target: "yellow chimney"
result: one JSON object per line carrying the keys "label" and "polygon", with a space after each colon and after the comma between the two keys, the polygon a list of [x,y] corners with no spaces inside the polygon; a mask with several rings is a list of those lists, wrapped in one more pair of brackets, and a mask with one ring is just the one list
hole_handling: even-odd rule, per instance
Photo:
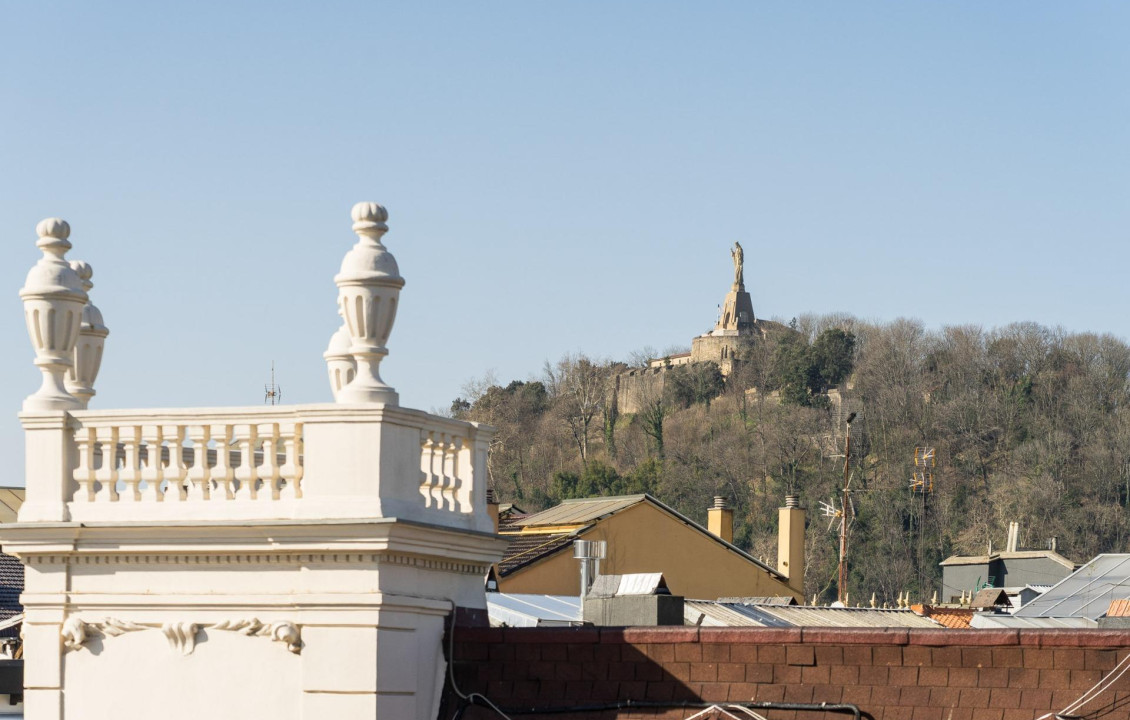
{"label": "yellow chimney", "polygon": [[733,542],[733,511],[727,507],[726,499],[721,496],[714,496],[714,506],[708,509],[708,531],[727,542]]}
{"label": "yellow chimney", "polygon": [[779,509],[778,572],[787,577],[789,587],[798,593],[804,592],[805,510],[799,506],[799,496],[791,495],[786,497],[785,506]]}

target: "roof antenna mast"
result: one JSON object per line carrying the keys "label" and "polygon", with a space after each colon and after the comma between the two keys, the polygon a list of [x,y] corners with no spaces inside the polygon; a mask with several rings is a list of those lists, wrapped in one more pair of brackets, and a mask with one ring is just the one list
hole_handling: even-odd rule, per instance
{"label": "roof antenna mast", "polygon": [[276,384],[275,379],[275,370],[274,361],[271,362],[271,380],[269,384],[265,385],[265,396],[264,403],[274,406],[280,404],[282,395],[281,387]]}

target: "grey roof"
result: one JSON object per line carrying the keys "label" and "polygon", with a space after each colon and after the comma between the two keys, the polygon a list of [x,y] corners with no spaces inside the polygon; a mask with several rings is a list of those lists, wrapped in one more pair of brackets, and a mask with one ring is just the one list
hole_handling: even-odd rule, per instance
{"label": "grey roof", "polygon": [[939,624],[910,610],[859,608],[842,608],[806,606],[761,605],[694,600],[686,600],[684,604],[684,616],[686,625],[717,626],[790,627],[871,627],[875,628],[906,627],[938,629]]}
{"label": "grey roof", "polygon": [[579,624],[582,619],[580,599],[576,596],[562,596],[527,594],[512,594],[489,592],[486,596],[489,617],[491,626],[525,627]]}
{"label": "grey roof", "polygon": [[645,499],[647,495],[634,495],[630,496],[604,497],[567,500],[556,506],[516,520],[513,524],[522,527],[556,526],[586,524],[632,506]]}
{"label": "grey roof", "polygon": [[1092,560],[1014,613],[1017,617],[1031,617],[1058,618],[1081,617],[1093,620],[1103,616],[1113,599],[1126,596],[1130,591],[1130,554],[1102,554]]}
{"label": "grey roof", "polygon": [[940,562],[940,566],[979,565],[987,564],[994,560],[1001,559],[1005,560],[1014,559],[1048,559],[1058,563],[1069,569],[1074,569],[1075,565],[1072,561],[1051,550],[1022,550],[1010,552],[1006,551],[978,556],[952,556]]}
{"label": "grey roof", "polygon": [[1097,621],[1086,618],[1017,617],[1016,615],[988,613],[979,613],[973,615],[970,621],[970,627],[977,629],[1012,629],[1023,628],[1046,629],[1066,628],[1070,629],[1091,628],[1097,628]]}

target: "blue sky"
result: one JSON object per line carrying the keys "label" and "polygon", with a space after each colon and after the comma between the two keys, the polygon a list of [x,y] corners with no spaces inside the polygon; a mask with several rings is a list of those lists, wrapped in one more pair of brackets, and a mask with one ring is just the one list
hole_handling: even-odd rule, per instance
{"label": "blue sky", "polygon": [[287,402],[320,402],[330,398],[321,354],[338,321],[332,277],[353,239],[347,212],[356,200],[377,200],[390,209],[388,242],[407,280],[383,375],[414,408],[446,408],[465,382],[492,369],[500,379],[525,378],[568,351],[619,359],[642,347],[682,344],[711,325],[732,273],[728,248],[737,239],[746,247],[747,285],[763,318],[843,311],[868,319],[919,318],[929,326],[1022,321],[1130,336],[1124,268],[1130,265],[1130,118],[1129,7],[1123,3],[691,2],[449,3],[72,3],[0,1],[0,284],[9,289],[0,327],[4,343],[0,449],[11,454],[23,441],[15,413],[38,382],[16,292],[36,257],[34,226],[42,217],[61,216],[72,224],[72,257],[95,268],[93,296],[111,329],[95,407],[259,405],[273,359]]}

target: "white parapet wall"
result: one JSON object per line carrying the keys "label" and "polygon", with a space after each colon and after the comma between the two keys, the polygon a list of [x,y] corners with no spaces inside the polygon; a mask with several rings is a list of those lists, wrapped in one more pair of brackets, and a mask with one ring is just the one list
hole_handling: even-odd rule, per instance
{"label": "white parapet wall", "polygon": [[[44,385],[24,403],[27,498],[16,523],[0,526],[2,548],[27,564],[24,604],[25,716],[29,720],[120,718],[435,719],[445,671],[442,643],[445,622],[455,607],[485,609],[484,576],[504,549],[486,509],[487,454],[492,428],[398,407],[396,393],[378,375],[403,280],[380,241],[388,214],[371,202],[354,208],[354,228],[360,238],[338,276],[345,322],[326,356],[335,403],[295,406],[113,410],[86,409],[97,373],[71,325],[52,340],[41,331],[54,304],[77,318],[83,284],[66,275],[69,226],[57,219],[40,225],[45,258],[22,291]],[[79,385],[61,380],[77,366],[89,367]],[[101,341],[108,334],[99,317],[87,333]]]}

